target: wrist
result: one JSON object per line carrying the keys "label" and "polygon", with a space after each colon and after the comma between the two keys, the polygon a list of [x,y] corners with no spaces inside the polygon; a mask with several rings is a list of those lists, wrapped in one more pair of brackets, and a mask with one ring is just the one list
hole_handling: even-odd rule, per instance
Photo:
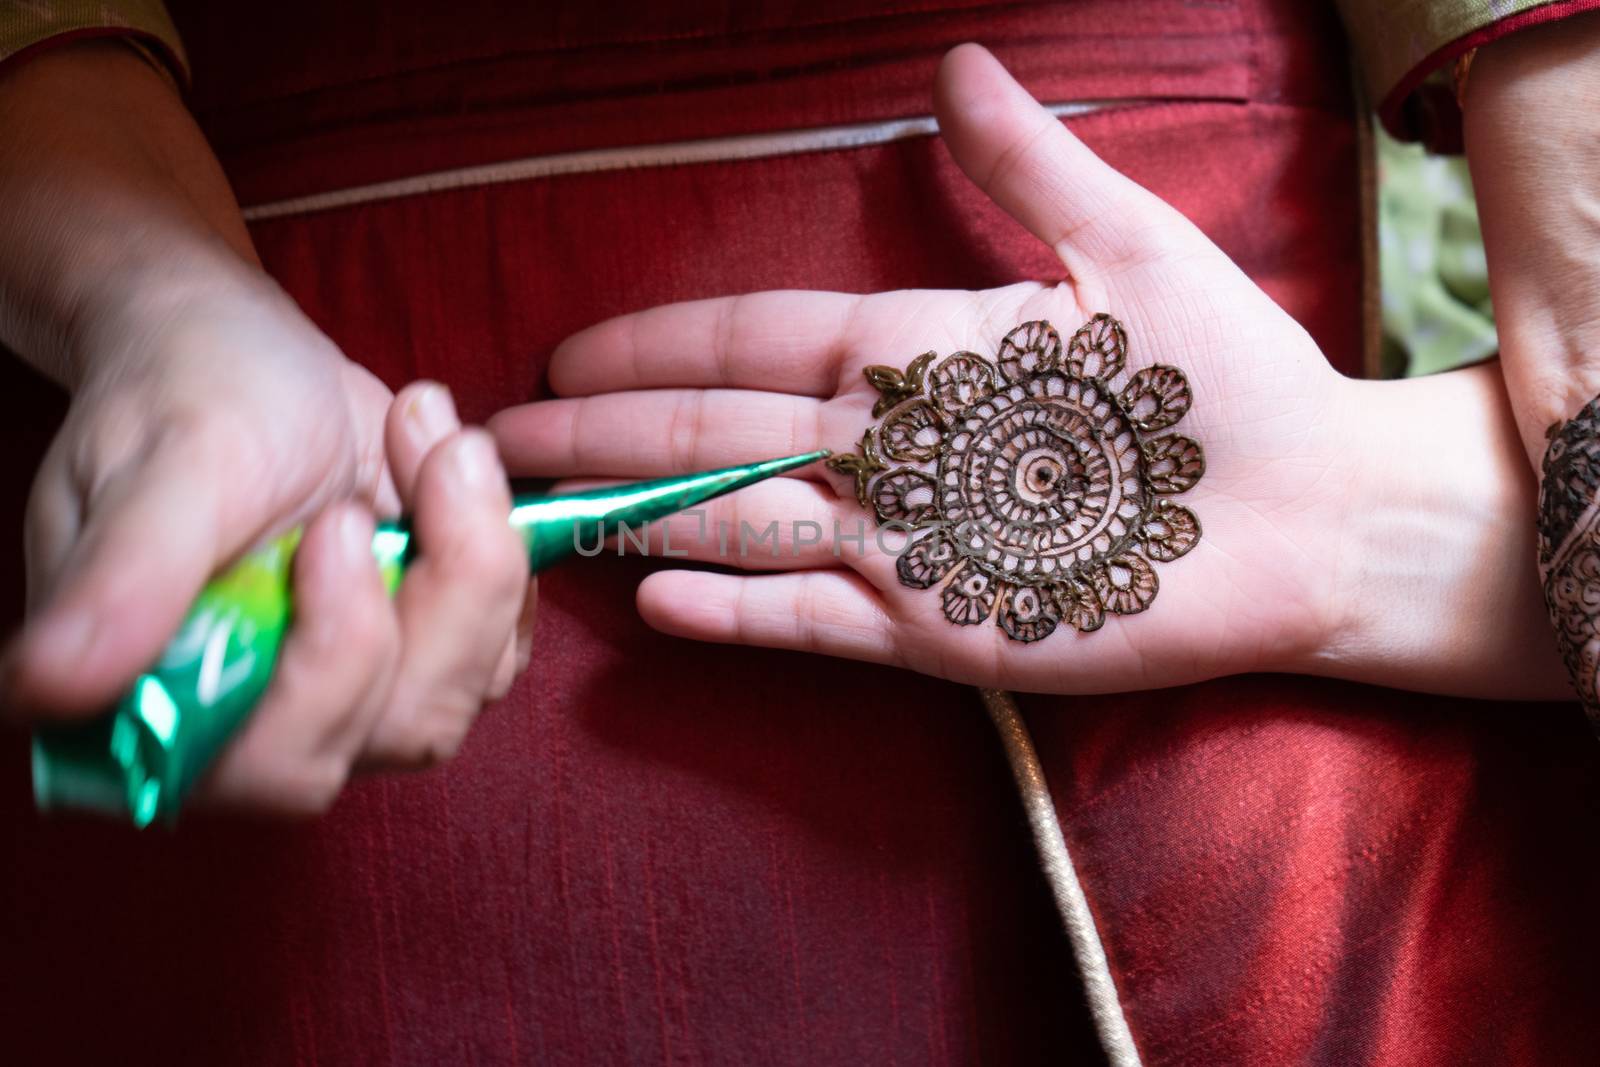
{"label": "wrist", "polygon": [[206,144],[172,88],[142,60],[114,44],[87,42],[50,52],[0,77],[0,340],[48,375],[71,386],[86,373],[79,334],[143,294],[159,291],[154,279],[198,285],[255,261],[253,250],[228,186]]}
{"label": "wrist", "polygon": [[248,323],[271,324],[270,333],[282,333],[286,324],[305,322],[307,339],[322,337],[269,276],[200,236],[179,235],[162,242],[146,239],[141,249],[122,255],[112,251],[95,269],[82,269],[75,275],[70,298],[63,300],[60,323],[61,339],[58,380],[74,394],[102,380],[159,372],[164,362],[208,350],[213,356],[235,346]]}
{"label": "wrist", "polygon": [[1600,244],[1600,146],[1593,102],[1600,97],[1600,16],[1582,15],[1516,33],[1482,48],[1474,61],[1470,86],[1464,100],[1466,145],[1480,211],[1505,378],[1527,455],[1537,469],[1544,451],[1546,431],[1555,423],[1569,418],[1600,391],[1600,274],[1593,253]]}
{"label": "wrist", "polygon": [[1435,692],[1516,699],[1565,699],[1571,695],[1549,631],[1534,564],[1533,485],[1495,367],[1488,365],[1402,383],[1341,380],[1333,407],[1338,440],[1356,443],[1336,460],[1351,492],[1336,521],[1336,563],[1328,637],[1308,670],[1373,683]]}

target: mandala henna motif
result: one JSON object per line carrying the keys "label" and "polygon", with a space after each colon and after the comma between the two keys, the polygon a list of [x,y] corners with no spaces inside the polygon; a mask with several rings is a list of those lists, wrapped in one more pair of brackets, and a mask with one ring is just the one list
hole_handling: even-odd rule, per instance
{"label": "mandala henna motif", "polygon": [[883,522],[912,526],[913,538],[896,563],[900,583],[919,590],[939,586],[944,615],[955,625],[975,625],[991,619],[1014,641],[1037,642],[1063,625],[1085,633],[1099,629],[1107,614],[1133,614],[1148,609],[1160,588],[1152,561],[1167,563],[1189,552],[1202,535],[1195,513],[1169,498],[1193,487],[1205,472],[1204,452],[1196,440],[1167,431],[1188,413],[1193,395],[1181,370],[1157,364],[1126,375],[1127,339],[1122,324],[1104,313],[1092,318],[1065,344],[1047,321],[1024,322],[1003,339],[994,362],[971,352],[920,355],[904,373],[878,365],[864,372],[880,396],[872,414],[883,421],[863,434],[860,454],[835,455],[827,465],[856,479],[857,498]]}
{"label": "mandala henna motif", "polygon": [[1556,629],[1558,645],[1575,688],[1595,731],[1600,734],[1600,397],[1594,399],[1569,421],[1551,426],[1547,434],[1549,442],[1543,461],[1538,507],[1539,559],[1547,608]]}

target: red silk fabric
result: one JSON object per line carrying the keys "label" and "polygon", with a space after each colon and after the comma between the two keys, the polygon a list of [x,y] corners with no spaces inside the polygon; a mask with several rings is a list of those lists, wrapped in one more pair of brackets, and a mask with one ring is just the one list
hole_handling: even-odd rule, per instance
{"label": "red silk fabric", "polygon": [[[0,888],[12,1062],[349,1063],[1095,1063],[1081,992],[996,741],[970,690],[889,670],[789,654],[694,645],[648,632],[631,603],[647,561],[591,560],[560,568],[543,580],[535,666],[479,724],[458,760],[429,774],[360,781],[325,821],[301,827],[253,827],[196,818],[174,837],[31,813],[21,738],[0,749],[0,816],[11,854]],[[1584,1063],[1597,1038],[1585,981],[1595,950],[1595,749],[1571,709],[1443,700],[1312,680],[1250,677],[1137,696],[1023,701],[1146,1063]],[[1359,365],[1357,181],[1345,63],[1331,12],[1288,2],[1019,5],[703,5],[643,16],[594,2],[497,13],[474,4],[173,5],[195,65],[195,105],[246,203],[517,156],[923,114],[937,56],[964,38],[985,41],[1045,100],[1163,97],[1167,102],[1072,121],[1092,147],[1195,219],[1351,372]],[[394,384],[424,375],[448,382],[470,418],[541,394],[544,363],[559,338],[604,316],[667,301],[762,288],[982,287],[1060,273],[1049,254],[967,185],[936,140],[754,161],[594,174],[419,196],[256,225],[266,266],[348,353]],[[0,472],[4,606],[20,613],[20,519],[26,484],[61,410],[45,389],[9,367],[0,388],[12,459]]]}

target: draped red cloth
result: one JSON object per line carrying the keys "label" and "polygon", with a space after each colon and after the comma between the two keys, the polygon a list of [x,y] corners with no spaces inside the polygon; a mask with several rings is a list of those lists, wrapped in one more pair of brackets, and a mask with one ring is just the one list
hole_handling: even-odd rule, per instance
{"label": "draped red cloth", "polygon": [[[637,620],[631,593],[648,562],[581,560],[543,579],[536,663],[446,768],[359,782],[323,822],[272,828],[194,818],[173,836],[32,813],[23,739],[0,744],[0,820],[9,854],[0,888],[8,1062],[327,1063],[954,1063],[1095,1062],[1080,987],[997,744],[971,690],[885,669],[782,653],[701,646],[653,634]],[[1147,1063],[1591,1063],[1600,1031],[1585,982],[1596,954],[1596,750],[1572,709],[1438,699],[1315,680],[1253,676],[1147,695],[1023,699],[1139,1048]],[[1342,370],[1358,367],[1360,266],[1355,143],[1346,65],[1332,11],[1286,2],[987,4],[976,0],[667,5],[388,3],[221,5],[172,3],[194,63],[194,104],[245,204],[526,155],[927,114],[930,76],[943,49],[966,38],[987,42],[1042,100],[1158,100],[1072,120],[1091,147],[1187,213],[1305,326]],[[1049,254],[967,185],[936,140],[738,162],[605,172],[442,192],[257,223],[253,232],[267,267],[345,350],[394,385],[422,375],[448,382],[469,418],[542,394],[544,362],[561,337],[604,316],[666,301],[762,288],[982,287],[1059,273]],[[9,366],[0,384],[10,461],[1,468],[0,605],[21,614],[20,522],[26,485],[63,407],[46,388]]]}

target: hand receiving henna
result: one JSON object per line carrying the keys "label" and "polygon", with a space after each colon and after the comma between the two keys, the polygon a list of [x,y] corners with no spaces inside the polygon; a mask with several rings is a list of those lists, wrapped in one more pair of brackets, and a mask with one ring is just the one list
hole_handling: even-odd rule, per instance
{"label": "hand receiving henna", "polygon": [[[490,423],[514,473],[646,477],[828,446],[846,455],[834,470],[763,483],[656,531],[690,559],[782,573],[749,575],[677,570],[652,574],[638,593],[643,616],[662,630],[692,638],[800,649],[889,663],[963,681],[1061,693],[1144,688],[1251,670],[1303,670],[1446,691],[1545,697],[1559,692],[1559,665],[1517,626],[1485,627],[1482,618],[1537,620],[1538,590],[1515,556],[1531,542],[1517,515],[1532,496],[1497,382],[1481,369],[1416,383],[1350,383],[1333,372],[1308,336],[1181,215],[1101,162],[976,46],[947,56],[935,90],[942,134],[964,172],[1060,256],[1068,280],[978,292],[766,293],[658,308],[601,324],[565,342],[552,360],[551,383],[563,398],[504,412]],[[929,527],[903,555],[899,538],[853,540],[867,504],[878,516]],[[778,544],[752,544],[739,534],[777,524]]]}

